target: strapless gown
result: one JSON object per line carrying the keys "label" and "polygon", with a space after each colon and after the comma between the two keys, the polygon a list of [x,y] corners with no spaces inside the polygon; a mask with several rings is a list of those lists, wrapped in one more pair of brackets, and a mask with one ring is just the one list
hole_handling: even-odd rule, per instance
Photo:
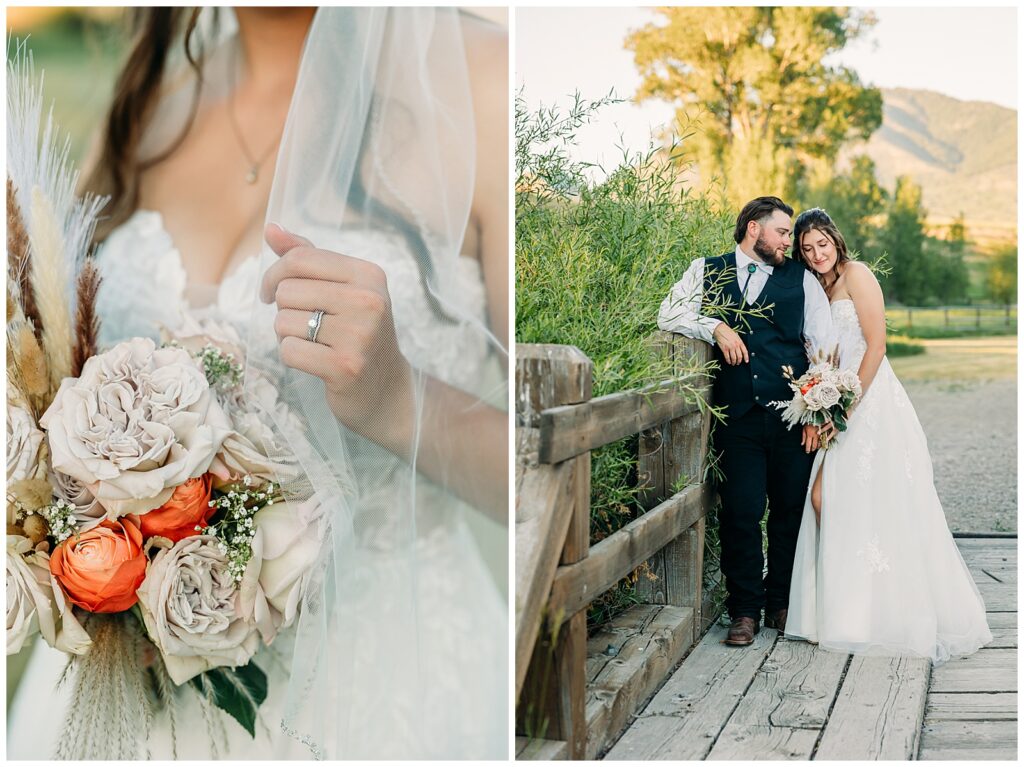
{"label": "strapless gown", "polygon": [[[817,524],[808,491],[795,557],[786,630],[787,638],[815,641],[825,649],[862,654],[924,656],[938,665],[953,656],[970,654],[992,640],[982,599],[949,530],[935,487],[926,437],[905,391],[885,357],[874,379],[833,448],[817,453],[810,480],[823,470],[821,523]],[[867,347],[852,299],[832,303],[833,326],[839,343],[841,368],[857,370]]]}

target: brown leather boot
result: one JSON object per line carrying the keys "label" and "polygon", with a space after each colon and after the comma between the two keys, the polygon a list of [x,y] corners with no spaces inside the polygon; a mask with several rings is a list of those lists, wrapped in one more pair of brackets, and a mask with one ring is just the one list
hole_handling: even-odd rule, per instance
{"label": "brown leather boot", "polygon": [[766,613],[764,624],[766,628],[773,628],[778,630],[780,637],[784,636],[788,611],[787,607],[770,613]]}
{"label": "brown leather boot", "polygon": [[733,646],[747,646],[753,643],[754,637],[759,631],[759,620],[750,617],[742,616],[735,619],[731,624],[728,631],[727,637],[724,641],[725,644]]}

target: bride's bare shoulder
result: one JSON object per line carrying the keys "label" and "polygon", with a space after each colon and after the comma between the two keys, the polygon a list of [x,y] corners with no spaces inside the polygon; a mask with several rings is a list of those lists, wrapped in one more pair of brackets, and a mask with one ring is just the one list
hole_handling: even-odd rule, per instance
{"label": "bride's bare shoulder", "polygon": [[843,275],[847,283],[856,289],[857,286],[879,285],[877,278],[872,270],[867,265],[862,262],[856,261],[847,261]]}

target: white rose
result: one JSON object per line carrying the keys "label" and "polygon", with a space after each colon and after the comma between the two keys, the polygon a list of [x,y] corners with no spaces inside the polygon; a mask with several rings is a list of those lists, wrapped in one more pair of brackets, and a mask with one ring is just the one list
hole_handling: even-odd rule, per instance
{"label": "white rose", "polygon": [[802,395],[803,400],[807,407],[807,410],[814,411],[822,410],[822,405],[818,398],[817,391],[817,387],[813,387]]}
{"label": "white rose", "polygon": [[827,409],[833,407],[840,401],[841,395],[837,387],[832,384],[824,382],[815,387],[818,401],[823,409]]}
{"label": "white rose", "polygon": [[51,406],[39,421],[47,431],[52,467],[82,482],[113,518],[131,513],[144,513],[162,505],[179,485],[206,472],[230,429],[228,419],[213,395],[202,371],[185,350],[170,348],[157,350],[150,339],[134,338],[88,360],[79,379],[65,378]]}
{"label": "white rose", "polygon": [[7,655],[15,654],[21,650],[26,640],[39,630],[47,644],[68,653],[84,654],[92,642],[74,615],[71,606],[65,599],[62,591],[53,578],[49,569],[49,555],[32,550],[32,542],[24,536],[8,534],[6,567]]}
{"label": "white rose", "polygon": [[35,476],[40,458],[40,450],[45,435],[37,426],[32,416],[24,409],[7,403],[7,485]]}
{"label": "white rose", "polygon": [[322,508],[315,497],[301,502],[280,502],[263,508],[254,515],[255,534],[252,543],[254,569],[258,567],[258,579],[247,584],[244,597],[247,603],[251,603],[253,615],[265,643],[269,645],[279,630],[293,624],[322,544],[322,526],[318,523]]}
{"label": "white rose", "polygon": [[78,525],[79,533],[90,529],[100,523],[106,516],[106,510],[95,498],[86,486],[76,478],[58,471],[50,471],[48,477],[55,496],[68,502],[74,507],[72,513]]}
{"label": "white rose", "polygon": [[139,603],[148,634],[160,650],[172,680],[179,685],[199,674],[216,667],[245,665],[259,648],[259,636],[241,599],[240,588],[228,571],[228,557],[220,551],[214,536],[192,536],[179,541],[171,547],[160,550],[148,567],[146,577],[138,591]]}
{"label": "white rose", "polygon": [[848,391],[858,392],[860,388],[860,382],[856,373],[850,370],[844,370],[840,375],[840,385]]}

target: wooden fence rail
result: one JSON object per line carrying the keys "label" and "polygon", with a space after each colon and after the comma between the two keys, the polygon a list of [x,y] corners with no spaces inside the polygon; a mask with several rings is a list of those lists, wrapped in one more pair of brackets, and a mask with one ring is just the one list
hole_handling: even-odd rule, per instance
{"label": "wooden fence rail", "polygon": [[[592,362],[574,346],[519,345],[516,360],[517,421],[516,532],[516,648],[517,758],[591,758],[624,727],[636,707],[657,687],[663,674],[680,659],[712,619],[702,591],[704,524],[714,496],[703,477],[711,415],[688,400],[676,379],[641,390],[592,398]],[[638,489],[643,515],[590,548],[590,451],[631,435],[638,435]],[[641,566],[646,574],[637,583],[642,603],[599,636],[587,638],[586,607]],[[708,345],[663,332],[651,339],[652,352],[670,359],[675,374],[711,359]],[[709,381],[702,379],[697,390],[709,397]]]}

